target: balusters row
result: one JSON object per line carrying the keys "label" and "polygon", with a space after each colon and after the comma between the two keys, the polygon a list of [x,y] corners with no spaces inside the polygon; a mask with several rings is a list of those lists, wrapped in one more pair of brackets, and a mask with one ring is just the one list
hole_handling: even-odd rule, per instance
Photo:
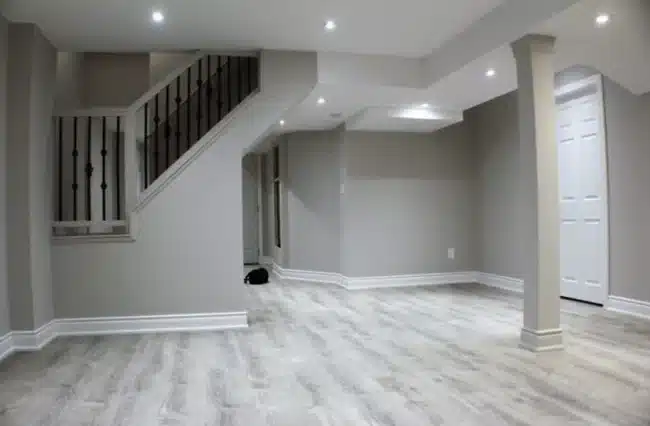
{"label": "balusters row", "polygon": [[140,147],[140,162],[143,190],[148,187],[203,136],[227,115],[249,95],[259,88],[258,59],[254,57],[231,57],[219,55],[209,55],[200,59],[144,105],[137,115],[137,136]]}
{"label": "balusters row", "polygon": [[98,223],[124,220],[122,177],[124,172],[123,149],[123,116],[75,116],[73,117],[55,117],[56,148],[54,181],[55,207],[54,218],[57,223],[78,222]]}

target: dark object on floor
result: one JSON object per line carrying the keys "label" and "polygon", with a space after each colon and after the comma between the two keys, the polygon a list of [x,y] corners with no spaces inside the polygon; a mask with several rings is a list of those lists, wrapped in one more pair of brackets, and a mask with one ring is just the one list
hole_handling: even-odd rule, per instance
{"label": "dark object on floor", "polygon": [[256,285],[267,284],[269,279],[269,275],[268,271],[264,268],[258,268],[249,272],[246,276],[244,282],[249,284]]}

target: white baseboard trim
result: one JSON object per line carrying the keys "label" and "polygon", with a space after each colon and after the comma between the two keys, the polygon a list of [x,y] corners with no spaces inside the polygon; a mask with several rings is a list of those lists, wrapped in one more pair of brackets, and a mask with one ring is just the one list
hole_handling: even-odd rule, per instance
{"label": "white baseboard trim", "polygon": [[435,273],[404,275],[369,277],[345,277],[343,286],[349,290],[359,290],[385,288],[394,288],[420,286],[428,286],[467,283],[476,282],[476,272],[468,272]]}
{"label": "white baseboard trim", "polygon": [[646,302],[622,297],[609,295],[606,307],[606,309],[613,312],[630,315],[641,318],[650,319],[650,303]]}
{"label": "white baseboard trim", "polygon": [[227,313],[171,315],[92,318],[57,319],[59,336],[100,335],[161,333],[172,332],[215,331],[221,330],[242,329],[248,327],[247,312],[229,312]]}
{"label": "white baseboard trim", "polygon": [[13,331],[0,338],[0,362],[16,351],[39,351],[58,336],[86,336],[180,332],[214,331],[240,329],[248,328],[247,312],[228,312],[226,313],[171,315],[119,317],[60,319],[53,320],[34,331]]}
{"label": "white baseboard trim", "polygon": [[524,289],[524,285],[523,280],[515,278],[493,274],[480,272],[477,272],[476,275],[477,275],[476,282],[488,286],[501,289],[508,291],[519,293],[523,293]]}
{"label": "white baseboard trim", "polygon": [[524,289],[523,280],[515,278],[482,272],[466,271],[447,273],[437,273],[366,277],[347,277],[337,273],[285,269],[272,261],[272,270],[281,280],[314,282],[338,285],[350,290],[357,290],[383,288],[393,288],[419,286],[441,285],[465,283],[478,283],[488,286],[512,292],[523,293]]}
{"label": "white baseboard trim", "polygon": [[51,342],[57,335],[57,320],[53,320],[32,331],[11,331],[12,339],[12,347],[14,351],[38,351]]}
{"label": "white baseboard trim", "polygon": [[14,350],[13,346],[12,337],[12,333],[8,333],[1,337],[0,338],[0,362],[1,362],[12,354]]}
{"label": "white baseboard trim", "polygon": [[281,267],[275,263],[273,263],[273,271],[281,280],[297,281],[323,283],[326,284],[334,284],[339,286],[343,286],[344,277],[340,274],[336,273],[313,271],[298,270],[286,269]]}
{"label": "white baseboard trim", "polygon": [[472,271],[466,272],[438,273],[403,275],[367,277],[347,277],[338,273],[299,270],[285,269],[275,263],[273,265],[273,271],[280,280],[295,281],[312,282],[337,285],[350,290],[359,290],[385,288],[391,288],[469,283],[476,282],[477,278],[477,273]]}

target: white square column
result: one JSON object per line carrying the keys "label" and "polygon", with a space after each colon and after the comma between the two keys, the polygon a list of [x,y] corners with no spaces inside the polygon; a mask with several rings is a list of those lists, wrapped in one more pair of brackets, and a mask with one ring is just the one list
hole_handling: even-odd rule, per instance
{"label": "white square column", "polygon": [[528,35],[513,43],[512,47],[517,64],[520,149],[520,223],[522,258],[522,276],[524,283],[524,324],[521,334],[521,346],[535,352],[563,349],[562,331],[560,327],[560,264],[559,251],[560,245],[558,151],[556,136],[556,111],[554,91],[553,37],[538,35]]}

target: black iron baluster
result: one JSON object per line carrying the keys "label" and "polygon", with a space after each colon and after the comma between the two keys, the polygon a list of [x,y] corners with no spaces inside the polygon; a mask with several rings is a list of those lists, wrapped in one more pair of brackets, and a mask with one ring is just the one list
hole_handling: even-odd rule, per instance
{"label": "black iron baluster", "polygon": [[202,92],[201,94],[202,86],[202,75],[203,59],[201,58],[198,62],[198,66],[197,89],[197,109],[198,109],[196,118],[197,120],[197,141],[202,136],[201,132],[202,104]]}
{"label": "black iron baluster", "polygon": [[166,149],[166,168],[168,168],[171,163],[171,141],[170,143],[171,130],[169,122],[170,112],[170,88],[169,84],[166,88],[165,113],[165,127]]}
{"label": "black iron baluster", "polygon": [[252,91],[251,76],[251,59],[252,58],[248,57],[245,59],[246,67],[246,96],[250,95],[251,91]]}
{"label": "black iron baluster", "polygon": [[159,176],[159,159],[160,155],[159,130],[159,124],[160,120],[159,113],[159,94],[156,94],[155,98],[154,113],[154,149],[153,153],[154,167],[154,180]]}
{"label": "black iron baluster", "polygon": [[256,85],[255,84],[255,72],[256,68],[255,66],[255,62],[256,58],[252,57],[250,58],[249,59],[249,64],[250,70],[249,79],[250,91],[251,93],[257,89]]}
{"label": "black iron baluster", "polygon": [[192,84],[191,69],[191,65],[187,72],[187,97],[185,103],[187,107],[187,121],[186,125],[187,135],[187,150],[189,150],[191,146],[192,142],[191,133],[191,88]]}
{"label": "black iron baluster", "polygon": [[207,111],[207,125],[209,131],[212,123],[211,116],[212,91],[211,70],[211,57],[209,54],[207,57],[207,79],[206,77],[207,85],[207,101],[206,105]]}
{"label": "black iron baluster", "polygon": [[242,86],[243,79],[242,76],[242,58],[237,56],[237,106],[242,100],[242,91],[243,93]]}
{"label": "black iron baluster", "polygon": [[180,109],[181,104],[180,89],[181,79],[179,75],[176,79],[176,96],[175,100],[176,104],[176,133],[175,131],[177,146],[177,160],[181,155],[181,146],[180,139],[181,135],[180,126],[180,118],[181,120]]}
{"label": "black iron baluster", "polygon": [[143,164],[144,172],[144,189],[148,188],[149,182],[149,175],[148,171],[149,161],[149,150],[148,139],[149,141],[148,126],[149,115],[148,106],[148,101],[144,106],[144,118],[145,116],[144,125],[144,166]]}
{"label": "black iron baluster", "polygon": [[73,182],[72,186],[73,194],[73,220],[76,221],[77,219],[78,193],[77,195],[78,187],[78,170],[77,172],[78,164],[78,143],[77,139],[78,127],[78,117],[74,117],[73,122],[73,149],[72,153],[73,161]]}
{"label": "black iron baluster", "polygon": [[58,216],[58,220],[63,222],[63,117],[59,117],[58,124],[59,124],[58,133],[58,140],[59,144],[58,151]]}
{"label": "black iron baluster", "polygon": [[107,184],[106,181],[106,159],[107,155],[106,140],[107,133],[106,124],[106,118],[105,115],[102,119],[102,148],[101,152],[102,162],[102,181],[101,185],[102,193],[102,220],[105,221],[107,220],[106,213],[106,202],[107,204],[106,195]]}
{"label": "black iron baluster", "polygon": [[218,65],[217,74],[217,86],[216,84],[217,92],[217,123],[221,121],[222,117],[222,89],[223,85],[222,78],[222,71],[223,65],[221,56],[218,56],[218,62],[217,60]]}
{"label": "black iron baluster", "polygon": [[92,132],[91,128],[92,126],[92,117],[87,117],[87,140],[86,163],[85,171],[86,179],[86,220],[91,221],[92,219],[92,215],[91,210],[92,206],[91,199],[91,179],[93,171],[91,160]]}
{"label": "black iron baluster", "polygon": [[228,106],[226,112],[227,115],[232,109],[232,73],[232,57],[228,58],[227,59],[227,78],[226,93],[228,100]]}
{"label": "black iron baluster", "polygon": [[115,155],[116,184],[116,198],[115,202],[116,206],[116,219],[121,221],[121,176],[122,172],[121,167],[121,117],[119,116],[117,117],[116,128]]}

